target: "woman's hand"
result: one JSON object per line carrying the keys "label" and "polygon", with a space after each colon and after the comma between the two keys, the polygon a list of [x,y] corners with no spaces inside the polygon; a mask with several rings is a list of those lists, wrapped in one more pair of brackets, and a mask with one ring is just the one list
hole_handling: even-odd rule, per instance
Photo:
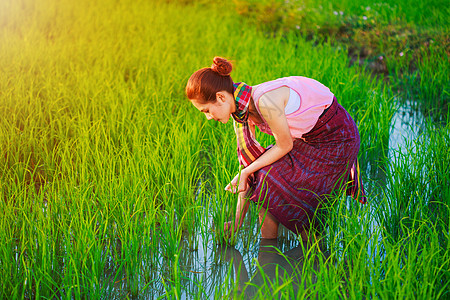
{"label": "woman's hand", "polygon": [[231,237],[242,225],[246,214],[249,208],[249,205],[250,201],[246,196],[246,192],[241,192],[238,196],[238,202],[237,200],[236,210],[235,221],[229,221],[224,223],[224,228],[225,236]]}
{"label": "woman's hand", "polygon": [[234,177],[232,181],[225,187],[225,190],[234,193],[246,192],[248,188],[248,179],[249,175],[245,171],[245,169],[244,169]]}
{"label": "woman's hand", "polygon": [[234,223],[237,225],[233,227],[233,222],[231,221],[229,221],[224,223],[224,232],[226,237],[228,237],[232,236],[233,232],[235,233],[238,229],[239,227],[237,223]]}

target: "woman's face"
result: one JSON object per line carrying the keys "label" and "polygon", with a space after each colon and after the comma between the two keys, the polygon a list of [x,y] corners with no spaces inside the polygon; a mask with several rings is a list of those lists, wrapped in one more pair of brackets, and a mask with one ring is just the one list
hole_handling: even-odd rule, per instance
{"label": "woman's face", "polygon": [[192,104],[201,112],[203,112],[208,120],[212,119],[223,123],[227,123],[232,113],[234,113],[236,109],[235,104],[234,97],[230,93],[223,91],[219,91],[221,92],[216,93],[216,102],[208,102],[204,103],[199,101],[196,99],[191,99]]}

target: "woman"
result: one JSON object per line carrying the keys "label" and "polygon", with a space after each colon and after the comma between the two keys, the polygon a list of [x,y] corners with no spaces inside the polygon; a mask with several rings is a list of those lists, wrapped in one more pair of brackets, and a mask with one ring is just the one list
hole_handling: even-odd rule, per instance
{"label": "woman", "polygon": [[[195,107],[206,115],[207,120],[213,119],[225,123],[233,116],[238,144],[238,157],[243,168],[225,189],[239,194],[234,228],[235,232],[241,226],[249,205],[247,199],[260,204],[262,208],[259,214],[262,238],[277,238],[279,222],[305,240],[317,211],[332,191],[346,184],[347,190],[354,194],[363,188],[357,178],[357,157],[360,141],[356,125],[348,113],[338,104],[336,99],[329,89],[315,80],[300,76],[282,78],[251,87],[243,83],[234,83],[230,75],[233,65],[224,58],[215,57],[211,67],[198,70],[189,79],[186,88],[187,96]],[[254,138],[255,125],[263,132],[274,136],[276,144],[266,149],[260,146]],[[226,231],[230,231],[233,222],[229,222],[224,225]],[[363,195],[359,201],[365,202]]]}

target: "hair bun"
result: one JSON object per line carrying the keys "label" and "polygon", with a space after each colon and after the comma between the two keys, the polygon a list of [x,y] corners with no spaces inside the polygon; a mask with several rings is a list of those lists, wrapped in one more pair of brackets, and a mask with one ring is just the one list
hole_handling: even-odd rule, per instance
{"label": "hair bun", "polygon": [[227,59],[220,57],[215,56],[213,60],[213,64],[211,65],[211,69],[215,72],[222,76],[229,76],[232,70],[232,64]]}

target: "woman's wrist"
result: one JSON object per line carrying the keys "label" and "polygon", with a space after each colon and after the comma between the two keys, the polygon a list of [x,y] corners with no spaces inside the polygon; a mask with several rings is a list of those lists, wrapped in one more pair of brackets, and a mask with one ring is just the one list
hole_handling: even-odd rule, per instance
{"label": "woman's wrist", "polygon": [[247,177],[247,178],[254,172],[250,172],[252,171],[249,169],[249,166],[241,170],[241,177]]}

